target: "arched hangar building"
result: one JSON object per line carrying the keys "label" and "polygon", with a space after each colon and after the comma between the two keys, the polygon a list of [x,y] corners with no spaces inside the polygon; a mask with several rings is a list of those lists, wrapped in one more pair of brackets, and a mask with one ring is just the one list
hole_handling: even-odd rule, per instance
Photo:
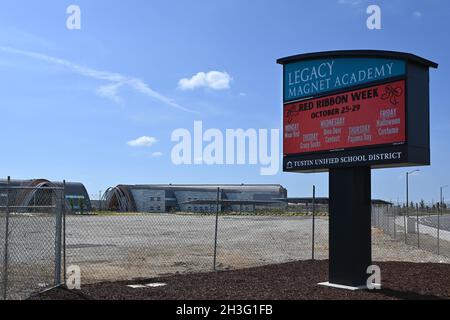
{"label": "arched hangar building", "polygon": [[[51,188],[63,188],[64,184],[63,182],[57,182],[44,179],[16,180],[10,180],[9,185],[7,180],[0,179],[0,204],[5,207],[7,200],[9,206],[23,209],[37,207],[35,206],[53,205],[52,201],[55,201],[54,197],[49,195]],[[64,191],[66,211],[91,211],[92,209],[90,198],[85,187],[82,183],[74,182],[66,182]],[[9,191],[7,192],[9,186]]]}
{"label": "arched hangar building", "polygon": [[120,185],[108,189],[105,193],[103,197],[107,210],[123,212],[173,212],[177,211],[190,212],[215,212],[217,208],[217,193],[219,189],[220,211],[253,211],[264,208],[277,209],[281,209],[286,208],[287,189],[280,185],[254,184],[242,185],[172,185]]}

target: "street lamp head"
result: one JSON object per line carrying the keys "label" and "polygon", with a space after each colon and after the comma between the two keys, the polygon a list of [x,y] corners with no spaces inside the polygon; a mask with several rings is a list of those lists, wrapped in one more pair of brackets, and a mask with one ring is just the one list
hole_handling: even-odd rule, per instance
{"label": "street lamp head", "polygon": [[421,169],[417,169],[409,172],[407,172],[408,176],[410,174],[416,173],[414,172],[419,172],[420,170]]}

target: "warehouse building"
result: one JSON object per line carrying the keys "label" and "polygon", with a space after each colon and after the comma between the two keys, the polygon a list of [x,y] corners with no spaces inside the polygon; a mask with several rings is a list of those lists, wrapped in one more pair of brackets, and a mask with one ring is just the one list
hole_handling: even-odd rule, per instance
{"label": "warehouse building", "polygon": [[111,211],[128,212],[174,212],[178,211],[187,212],[215,212],[218,206],[220,211],[234,212],[245,211],[253,212],[258,209],[282,209],[286,207],[287,190],[280,185],[265,185],[259,184],[243,185],[170,185],[120,185],[108,189],[105,193],[103,197],[107,210]]}
{"label": "warehouse building", "polygon": [[[92,210],[90,199],[86,189],[82,183],[72,182],[66,182],[64,191],[59,194],[52,192],[51,188],[63,188],[63,182],[54,182],[44,179],[18,180],[11,180],[9,181],[0,179],[0,206],[4,207],[7,205],[18,210],[26,211],[29,208],[35,209],[39,207],[49,207],[55,205],[64,195],[65,199],[65,207],[68,212],[78,212],[83,211],[88,212]],[[58,200],[58,195],[61,197]]]}

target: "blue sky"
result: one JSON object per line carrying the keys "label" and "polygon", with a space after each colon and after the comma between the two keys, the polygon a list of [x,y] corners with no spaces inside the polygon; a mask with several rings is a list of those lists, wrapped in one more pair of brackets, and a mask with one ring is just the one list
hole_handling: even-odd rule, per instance
{"label": "blue sky", "polygon": [[[440,63],[440,68],[431,72],[432,167],[422,167],[420,173],[411,178],[410,197],[415,200],[437,201],[440,185],[450,184],[448,136],[450,132],[450,110],[448,101],[450,49],[448,41],[450,2],[441,0],[376,1],[352,0],[305,1],[198,0],[194,1],[143,0],[49,1],[15,1],[2,1],[0,11],[0,104],[3,138],[0,142],[2,163],[0,173],[1,177],[64,179],[84,182],[92,195],[120,183],[279,183],[287,187],[291,196],[305,196],[310,194],[312,183],[317,185],[319,195],[328,195],[327,174],[294,174],[280,173],[274,176],[260,176],[259,166],[176,166],[171,163],[170,153],[174,143],[169,140],[172,130],[179,128],[192,129],[194,120],[201,120],[206,128],[232,129],[237,128],[281,128],[282,70],[275,62],[277,58],[300,53],[344,49],[383,49],[410,52]],[[373,171],[373,197],[404,201],[405,169],[387,169]],[[222,88],[207,87],[183,91],[179,86],[179,80],[210,71],[226,72],[232,80]],[[367,30],[365,10],[369,4],[379,4],[382,10],[382,30]],[[81,7],[82,30],[66,29],[66,9],[71,3]],[[133,147],[126,143],[143,136],[154,138],[146,147]],[[128,84],[114,87],[116,77],[126,80]]]}

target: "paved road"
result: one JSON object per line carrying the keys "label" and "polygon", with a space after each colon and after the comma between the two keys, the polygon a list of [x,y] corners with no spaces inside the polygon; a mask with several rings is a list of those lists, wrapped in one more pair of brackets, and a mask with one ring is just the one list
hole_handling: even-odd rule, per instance
{"label": "paved road", "polygon": [[[436,216],[430,216],[432,217],[427,217],[421,218],[421,223],[425,225],[430,227],[437,228],[438,226],[438,217]],[[450,231],[450,215],[444,215],[446,216],[441,216],[439,220],[440,220],[440,226],[441,230],[443,230]]]}

